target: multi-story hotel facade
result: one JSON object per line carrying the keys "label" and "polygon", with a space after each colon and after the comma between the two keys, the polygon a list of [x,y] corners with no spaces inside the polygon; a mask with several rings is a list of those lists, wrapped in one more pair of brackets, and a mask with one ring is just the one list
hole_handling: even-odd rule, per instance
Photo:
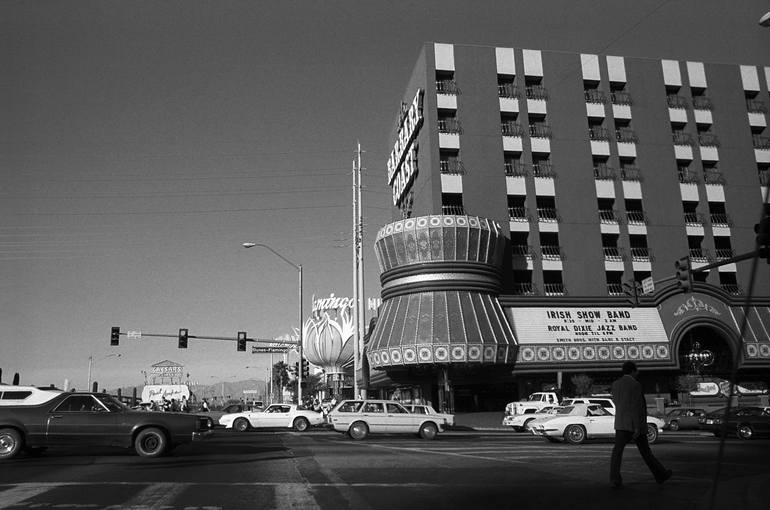
{"label": "multi-story hotel facade", "polygon": [[[381,228],[374,247],[381,271],[383,305],[364,349],[370,373],[369,391],[399,389],[454,410],[499,409],[502,403],[552,385],[574,392],[576,375],[587,375],[600,390],[616,376],[623,360],[634,359],[641,368],[646,392],[673,396],[682,389],[681,376],[689,374],[727,379],[735,369],[739,381],[755,386],[770,383],[770,267],[765,260],[735,260],[756,249],[754,225],[758,223],[770,181],[769,66],[635,58],[526,49],[429,43],[423,47],[405,90],[392,135],[393,149],[382,175],[393,191],[393,222]],[[677,281],[675,261],[689,257],[693,282],[688,288]],[[636,292],[629,282],[645,282]]]}

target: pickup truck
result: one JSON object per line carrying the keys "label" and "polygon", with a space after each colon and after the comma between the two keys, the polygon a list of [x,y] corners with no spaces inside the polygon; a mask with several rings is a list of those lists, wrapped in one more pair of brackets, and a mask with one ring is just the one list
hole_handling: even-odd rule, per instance
{"label": "pickup truck", "polygon": [[513,402],[507,404],[505,410],[505,415],[511,415],[528,414],[538,412],[545,407],[560,405],[560,400],[556,392],[536,392],[529,395],[526,400]]}

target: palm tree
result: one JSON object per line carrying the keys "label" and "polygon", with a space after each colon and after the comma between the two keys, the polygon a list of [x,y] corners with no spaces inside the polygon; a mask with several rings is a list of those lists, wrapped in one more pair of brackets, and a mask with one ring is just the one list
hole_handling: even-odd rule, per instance
{"label": "palm tree", "polygon": [[283,388],[289,384],[290,380],[288,366],[285,362],[279,361],[273,365],[272,378],[273,395],[272,395],[274,403],[275,402],[282,400]]}

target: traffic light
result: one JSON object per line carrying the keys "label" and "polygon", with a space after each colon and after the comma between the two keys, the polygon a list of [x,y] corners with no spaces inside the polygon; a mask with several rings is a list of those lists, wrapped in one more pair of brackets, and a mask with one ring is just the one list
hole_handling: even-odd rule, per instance
{"label": "traffic light", "polygon": [[110,345],[113,346],[118,346],[119,344],[120,327],[112,327],[111,330],[111,334]]}
{"label": "traffic light", "polygon": [[301,361],[301,368],[302,378],[306,380],[309,376],[309,363],[306,359],[302,358]]}
{"label": "traffic light", "polygon": [[689,257],[682,257],[675,262],[677,284],[682,288],[684,292],[689,292],[692,287],[692,277],[690,259]]}
{"label": "traffic light", "polygon": [[178,334],[178,348],[185,348],[185,350],[188,346],[188,329],[186,329],[180,328]]}
{"label": "traffic light", "polygon": [[298,376],[300,372],[299,363],[300,362],[295,362],[293,369],[293,374],[294,372],[295,376]]}
{"label": "traffic light", "polygon": [[243,331],[239,331],[237,335],[237,351],[246,351],[247,332]]}
{"label": "traffic light", "polygon": [[756,245],[759,252],[759,257],[765,258],[770,265],[770,217],[766,213],[759,223],[755,224],[754,230],[757,235],[756,238]]}

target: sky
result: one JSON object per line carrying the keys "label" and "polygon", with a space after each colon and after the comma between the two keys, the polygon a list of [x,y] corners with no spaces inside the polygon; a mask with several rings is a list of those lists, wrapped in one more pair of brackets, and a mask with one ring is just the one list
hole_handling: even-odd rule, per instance
{"label": "sky", "polygon": [[[385,164],[393,142],[392,133],[407,81],[425,41],[760,65],[770,65],[770,31],[756,22],[770,7],[768,0],[556,0],[539,2],[507,0],[332,1],[0,0],[0,367],[5,384],[18,372],[23,384],[86,387],[89,365],[101,388],[141,385],[152,364],[168,359],[184,365],[191,382],[202,384],[266,377],[269,355],[237,352],[234,342],[190,339],[188,350],[177,349],[177,339],[147,337],[151,333],[175,335],[180,327],[197,336],[230,336],[246,330],[252,338],[275,338],[290,332],[298,323],[298,271],[265,248],[242,249],[246,240],[268,245],[303,270],[303,307],[309,315],[312,297],[353,296],[352,167],[358,141],[362,149],[365,297],[379,297],[379,276],[372,248],[377,229],[392,220]],[[110,327],[143,332],[141,340],[122,337],[118,347],[109,346]]]}

